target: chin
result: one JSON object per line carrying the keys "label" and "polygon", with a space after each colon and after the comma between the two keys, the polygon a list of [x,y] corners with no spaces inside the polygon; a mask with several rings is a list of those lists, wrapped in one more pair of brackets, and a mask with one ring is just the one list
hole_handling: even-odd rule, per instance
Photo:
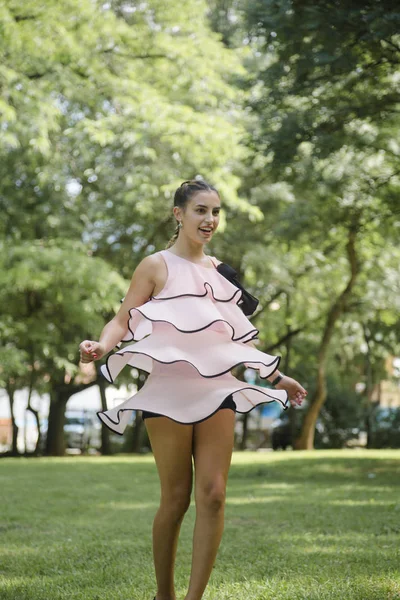
{"label": "chin", "polygon": [[197,238],[202,245],[207,245],[212,239],[212,235],[210,238],[206,239],[202,238],[203,237],[199,236],[200,238],[201,239]]}

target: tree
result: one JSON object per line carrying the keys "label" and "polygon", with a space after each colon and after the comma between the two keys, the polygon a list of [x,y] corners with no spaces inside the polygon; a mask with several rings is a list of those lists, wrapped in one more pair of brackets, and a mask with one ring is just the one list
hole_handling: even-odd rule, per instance
{"label": "tree", "polygon": [[26,242],[2,253],[0,302],[2,317],[3,352],[9,357],[0,370],[0,375],[8,387],[11,401],[12,381],[18,382],[18,386],[41,392],[48,391],[51,399],[46,453],[59,455],[63,453],[63,426],[65,405],[71,395],[96,382],[96,373],[79,373],[78,362],[79,357],[78,348],[79,340],[88,338],[93,328],[100,328],[103,320],[112,314],[128,284],[102,260],[88,256],[85,246],[76,242],[59,241],[38,241]]}
{"label": "tree", "polygon": [[[397,147],[393,134],[399,127],[394,94],[398,56],[396,48],[399,15],[393,6],[358,5],[350,10],[339,2],[333,12],[329,3],[294,3],[280,5],[267,2],[245,4],[249,36],[255,48],[250,105],[256,117],[249,132],[249,145],[253,150],[249,171],[249,181],[258,176],[258,189],[253,190],[254,196],[269,187],[269,197],[279,221],[274,233],[284,237],[295,251],[305,244],[336,260],[342,274],[330,294],[328,303],[320,306],[325,309],[318,351],[317,382],[297,444],[297,448],[312,448],[316,420],[326,397],[326,369],[329,348],[336,328],[349,309],[365,262],[365,254],[371,241],[383,235],[388,239],[396,236],[395,192],[400,186],[397,167]],[[286,191],[286,205],[282,195]]]}
{"label": "tree", "polygon": [[[76,349],[82,337],[95,337],[126,288],[113,269],[128,279],[142,256],[165,244],[169,237],[171,195],[178,182],[201,173],[222,183],[228,204],[246,205],[237,195],[238,178],[233,175],[235,162],[241,158],[240,93],[231,82],[243,70],[237,57],[223,46],[218,35],[209,30],[205,2],[194,0],[187,3],[183,12],[179,4],[169,5],[157,0],[146,3],[113,2],[108,4],[74,0],[17,5],[9,0],[0,7],[2,34],[0,42],[2,95],[0,101],[0,121],[3,133],[0,143],[0,234],[11,250],[4,258],[8,274],[0,327],[8,327],[6,342],[28,352],[25,385],[41,386],[45,376],[51,396],[48,452],[62,453],[62,424],[66,400],[85,383],[77,383]],[[100,294],[102,302],[94,308],[95,318],[87,318],[88,299],[81,287],[88,283],[94,299]],[[23,311],[18,317],[27,336],[22,336],[15,324],[15,309],[22,301]],[[72,311],[81,311],[81,302],[85,303],[85,323]],[[64,339],[47,339],[54,331],[62,332]],[[55,288],[54,268],[60,274]],[[64,19],[67,11],[74,18]]]}

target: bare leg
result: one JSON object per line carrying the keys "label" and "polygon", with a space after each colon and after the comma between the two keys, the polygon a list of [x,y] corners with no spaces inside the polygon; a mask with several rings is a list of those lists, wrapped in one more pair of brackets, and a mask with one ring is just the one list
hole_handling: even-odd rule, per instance
{"label": "bare leg", "polygon": [[145,421],[158,471],[161,485],[161,502],[153,523],[153,555],[158,589],[156,599],[161,600],[175,600],[174,579],[174,566],[180,528],[184,515],[190,504],[190,498],[192,486],[192,456],[193,426],[179,424],[165,417],[148,418]]}
{"label": "bare leg", "polygon": [[226,486],[234,441],[234,433],[235,413],[229,409],[222,409],[205,421],[194,426],[195,495],[196,503],[196,518],[193,541],[192,567],[189,588],[185,600],[201,600],[212,570],[222,536],[224,525],[224,513]]}

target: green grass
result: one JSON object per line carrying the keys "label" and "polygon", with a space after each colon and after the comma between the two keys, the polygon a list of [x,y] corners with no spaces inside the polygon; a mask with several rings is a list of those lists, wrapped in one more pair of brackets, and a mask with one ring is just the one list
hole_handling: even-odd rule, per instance
{"label": "green grass", "polygon": [[[234,455],[228,486],[225,533],[204,600],[400,600],[400,451],[362,451],[354,450],[305,453],[238,453]],[[155,593],[151,543],[152,519],[158,504],[158,480],[152,457],[82,457],[59,459],[4,459],[0,461],[1,517],[0,600],[152,600]],[[183,522],[177,559],[176,582],[178,600],[184,597],[190,569],[191,539],[195,509],[192,505]]]}

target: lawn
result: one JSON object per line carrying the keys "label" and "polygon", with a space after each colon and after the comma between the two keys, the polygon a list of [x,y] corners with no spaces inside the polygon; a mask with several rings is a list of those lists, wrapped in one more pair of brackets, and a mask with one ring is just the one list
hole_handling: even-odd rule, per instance
{"label": "lawn", "polygon": [[[371,451],[353,450],[306,453],[234,453],[228,486],[225,533],[204,600],[400,600],[400,451]],[[82,457],[27,459],[4,459],[0,461],[1,515],[0,599],[5,600],[151,600],[155,593],[151,543],[152,519],[158,504],[158,480],[152,457]],[[192,504],[182,526],[176,572],[177,599],[183,599],[189,575],[192,531],[195,509]]]}

